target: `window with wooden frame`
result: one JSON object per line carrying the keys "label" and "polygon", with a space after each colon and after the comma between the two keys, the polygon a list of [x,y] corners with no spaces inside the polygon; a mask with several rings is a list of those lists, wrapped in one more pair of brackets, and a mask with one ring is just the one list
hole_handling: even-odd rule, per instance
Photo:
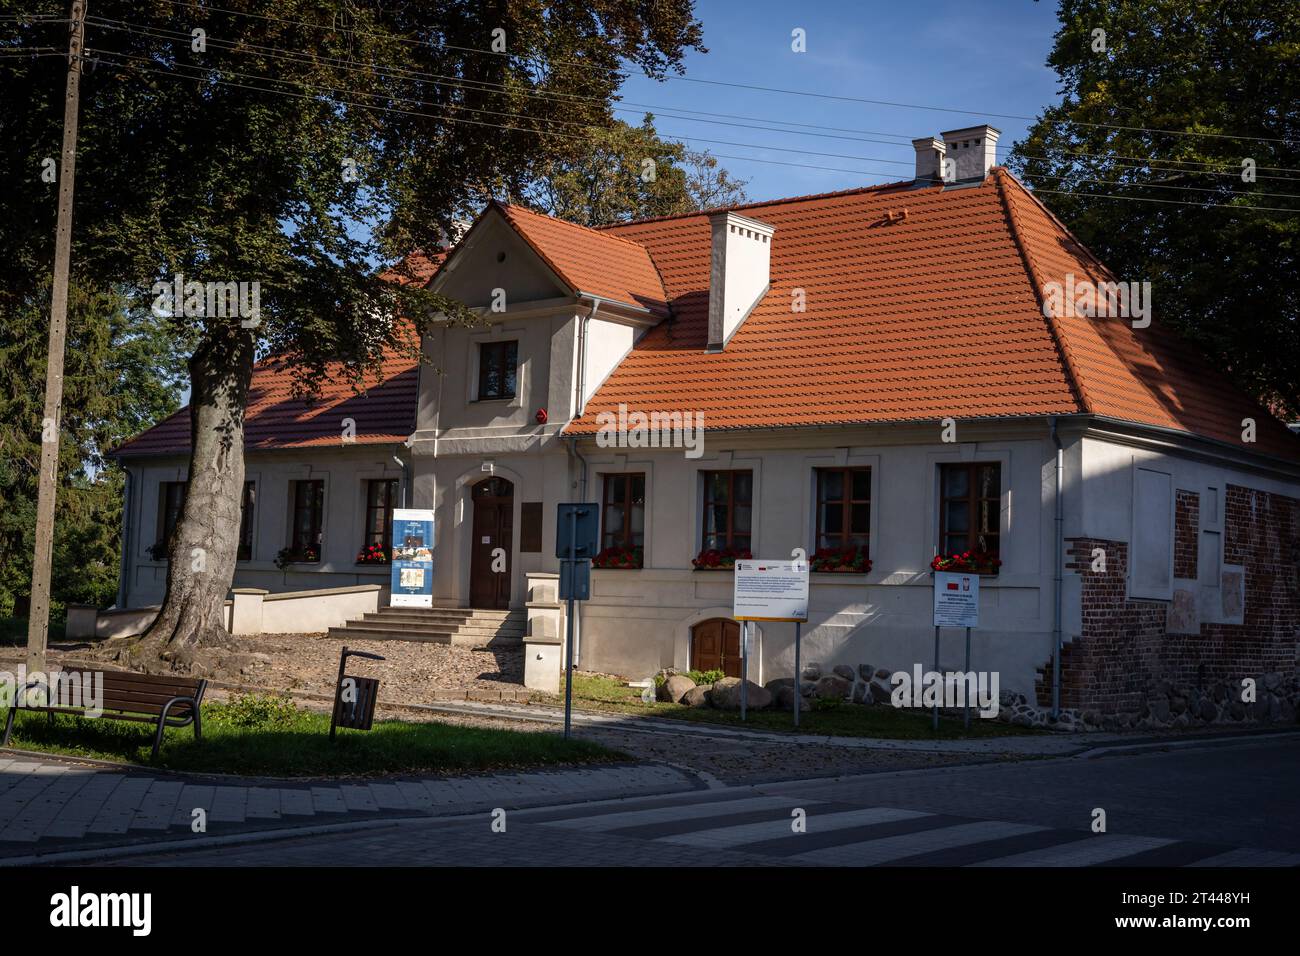
{"label": "window with wooden frame", "polygon": [[845,468],[816,468],[817,494],[816,522],[816,549],[869,549],[871,514],[871,469],[867,467],[849,467]]}
{"label": "window with wooden frame", "polygon": [[751,542],[753,475],[749,470],[702,472],[704,491],[704,510],[702,526],[702,550],[737,551],[749,551]]}
{"label": "window with wooden frame", "polygon": [[602,474],[604,493],[602,513],[602,548],[616,547],[629,549],[644,547],[645,491],[645,473]]}
{"label": "window with wooden frame", "polygon": [[392,518],[398,495],[398,479],[374,479],[367,481],[366,530],[363,546],[378,545],[387,553],[391,547]]}
{"label": "window with wooden frame", "polygon": [[480,344],[479,351],[478,388],[477,397],[479,401],[512,399],[516,396],[518,372],[518,341],[507,341],[505,342],[485,342]]}
{"label": "window with wooden frame", "polygon": [[997,557],[1000,550],[1000,463],[946,463],[940,465],[940,552],[946,555],[981,551]]}
{"label": "window with wooden frame", "polygon": [[293,508],[289,547],[296,561],[319,561],[321,552],[324,487],[324,480],[299,480],[291,482]]}
{"label": "window with wooden frame", "polygon": [[251,560],[252,556],[255,503],[255,483],[250,480],[244,483],[241,499],[241,513],[237,560]]}

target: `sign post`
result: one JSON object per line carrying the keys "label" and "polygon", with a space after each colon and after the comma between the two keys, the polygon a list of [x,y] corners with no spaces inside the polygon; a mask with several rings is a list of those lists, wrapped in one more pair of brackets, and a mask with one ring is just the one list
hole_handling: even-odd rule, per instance
{"label": "sign post", "polygon": [[574,655],[575,601],[586,600],[590,598],[590,560],[597,552],[599,506],[594,503],[560,503],[557,512],[557,537],[556,556],[561,560],[560,589],[559,598],[567,601],[565,667],[566,673],[564,735],[567,740],[571,735],[572,689]]}
{"label": "sign post", "polygon": [[799,719],[798,710],[801,703],[799,661],[800,624],[807,620],[809,585],[809,565],[802,559],[793,561],[741,560],[735,561],[733,604],[733,617],[742,623],[742,664],[741,713],[742,721],[746,719],[748,668],[749,621],[796,622],[796,665],[793,706],[795,726]]}
{"label": "sign post", "polygon": [[394,509],[393,514],[390,592],[390,607],[432,607],[432,586],[434,534],[434,511],[426,509]]}
{"label": "sign post", "polygon": [[[939,652],[940,628],[946,626],[966,628],[966,672],[970,671],[970,649],[971,629],[979,626],[979,576],[975,574],[935,571],[934,576],[933,621],[935,629],[935,674],[939,673]],[[937,702],[933,712],[933,729],[938,732],[939,708]],[[964,719],[965,725],[969,729],[969,700],[966,699]]]}

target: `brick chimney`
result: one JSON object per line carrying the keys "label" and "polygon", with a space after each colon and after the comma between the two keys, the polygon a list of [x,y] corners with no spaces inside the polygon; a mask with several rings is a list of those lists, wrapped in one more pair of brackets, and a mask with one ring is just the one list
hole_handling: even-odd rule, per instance
{"label": "brick chimney", "polygon": [[709,351],[721,350],[769,289],[770,281],[770,253],[774,227],[730,211],[721,211],[710,216],[712,239],[708,313]]}
{"label": "brick chimney", "polygon": [[1002,131],[986,124],[940,133],[944,143],[947,158],[954,161],[956,182],[980,181],[986,177],[991,167],[997,164],[995,147]]}

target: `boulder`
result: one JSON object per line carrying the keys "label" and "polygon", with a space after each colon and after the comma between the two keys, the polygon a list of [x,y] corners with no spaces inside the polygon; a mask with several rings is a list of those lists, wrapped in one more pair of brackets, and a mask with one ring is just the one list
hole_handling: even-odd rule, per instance
{"label": "boulder", "polygon": [[856,678],[855,672],[851,666],[844,664],[837,664],[832,668],[832,673],[840,677],[852,685]]}
{"label": "boulder", "polygon": [[821,665],[816,663],[811,663],[803,666],[802,679],[809,681],[817,681],[822,675]]}
{"label": "boulder", "polygon": [[777,678],[767,682],[764,686],[775,697],[782,688],[793,688],[795,682],[793,678]]}
{"label": "boulder", "polygon": [[781,710],[792,711],[797,700],[801,713],[808,711],[811,707],[808,701],[800,695],[795,694],[793,685],[778,688],[775,695],[776,706]]}
{"label": "boulder", "polygon": [[881,668],[876,670],[875,675],[876,679],[888,682],[892,675],[892,673],[886,669]]}
{"label": "boulder", "polygon": [[828,675],[817,681],[812,695],[822,699],[830,699],[843,700],[850,695],[852,687],[851,682],[841,677],[833,675]]}
{"label": "boulder", "polygon": [[1202,698],[1199,707],[1199,716],[1203,721],[1211,722],[1217,719],[1217,709],[1213,702],[1207,698]]}
{"label": "boulder", "polygon": [[812,695],[816,687],[815,683],[811,681],[802,681],[799,686],[801,695],[806,697]]}
{"label": "boulder", "polygon": [[710,697],[711,695],[709,686],[695,686],[688,690],[681,700],[682,704],[689,707],[706,707],[710,705]]}
{"label": "boulder", "polygon": [[668,677],[659,688],[659,699],[675,703],[680,703],[685,694],[696,686],[695,682],[689,678],[679,674],[675,674]]}
{"label": "boulder", "polygon": [[887,704],[891,703],[892,690],[888,687],[877,680],[870,685],[870,691],[872,702],[879,704],[883,703]]}
{"label": "boulder", "polygon": [[[711,703],[716,709],[739,709],[741,700],[740,690],[743,682],[739,679],[727,677],[713,684]],[[772,694],[765,688],[751,681],[746,681],[747,689],[747,707],[754,709],[763,709],[772,703]]]}
{"label": "boulder", "polygon": [[858,670],[858,674],[863,681],[870,682],[875,672],[873,665],[867,664],[860,664]]}

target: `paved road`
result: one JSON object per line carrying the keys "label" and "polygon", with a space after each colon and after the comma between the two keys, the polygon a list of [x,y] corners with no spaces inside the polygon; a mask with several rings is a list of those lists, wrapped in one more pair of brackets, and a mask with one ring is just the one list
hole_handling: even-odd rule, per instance
{"label": "paved road", "polygon": [[[1300,866],[1300,821],[1294,812],[1300,790],[1300,740],[1289,738],[1232,747],[987,765],[698,791],[661,797],[508,812],[504,832],[493,831],[493,817],[485,812],[450,820],[396,823],[390,828],[176,853],[159,853],[122,860],[125,865],[611,865],[646,865],[1231,866]],[[1107,833],[1095,835],[1090,827],[1096,807],[1107,811]],[[799,810],[807,824],[800,833],[793,824]]]}

